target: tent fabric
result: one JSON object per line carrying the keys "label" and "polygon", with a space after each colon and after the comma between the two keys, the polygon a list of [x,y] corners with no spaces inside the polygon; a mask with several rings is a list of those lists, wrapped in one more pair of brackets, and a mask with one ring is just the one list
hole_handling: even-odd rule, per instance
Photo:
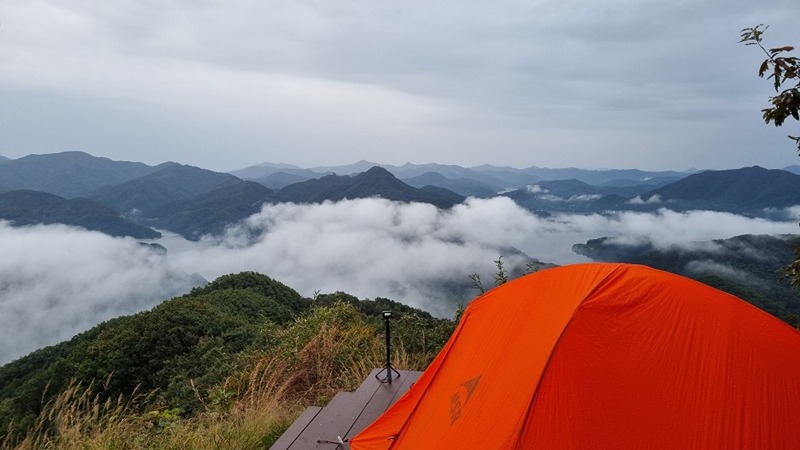
{"label": "tent fabric", "polygon": [[736,297],[695,281],[641,265],[590,263],[547,269],[509,282],[479,297],[467,307],[453,335],[415,385],[384,414],[351,440],[351,450],[450,449],[761,449],[800,448],[800,332]]}

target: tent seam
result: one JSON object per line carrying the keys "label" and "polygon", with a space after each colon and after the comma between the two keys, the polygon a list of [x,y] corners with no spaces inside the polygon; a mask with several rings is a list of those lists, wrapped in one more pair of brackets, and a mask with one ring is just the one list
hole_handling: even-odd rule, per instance
{"label": "tent seam", "polygon": [[577,313],[582,307],[585,301],[594,294],[597,290],[606,285],[609,279],[617,274],[626,267],[622,264],[617,264],[617,266],[596,283],[581,299],[575,308],[572,312],[558,336],[547,358],[547,360],[535,385],[536,388],[527,408],[521,422],[522,424],[515,440],[514,448],[519,450],[519,446],[522,441],[522,435],[524,434],[526,425],[534,407],[539,391],[539,385],[551,362],[553,355],[560,343],[562,337]]}

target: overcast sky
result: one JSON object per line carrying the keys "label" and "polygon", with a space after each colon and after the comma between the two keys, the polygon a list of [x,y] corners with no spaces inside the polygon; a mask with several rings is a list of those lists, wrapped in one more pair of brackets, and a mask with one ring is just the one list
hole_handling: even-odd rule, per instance
{"label": "overcast sky", "polygon": [[691,167],[721,169],[757,165],[776,168],[800,162],[787,135],[798,132],[796,121],[781,129],[763,124],[760,113],[772,88],[755,74],[764,55],[738,43],[740,29],[762,23],[771,24],[766,37],[771,45],[800,44],[796,20],[800,15],[799,0],[483,0],[400,1],[140,0],[0,0],[0,154],[14,159],[28,154],[80,150],[99,156],[157,164],[169,160],[225,171],[268,161],[310,166],[344,164],[363,159],[386,164],[421,163],[599,168],[684,169]]}

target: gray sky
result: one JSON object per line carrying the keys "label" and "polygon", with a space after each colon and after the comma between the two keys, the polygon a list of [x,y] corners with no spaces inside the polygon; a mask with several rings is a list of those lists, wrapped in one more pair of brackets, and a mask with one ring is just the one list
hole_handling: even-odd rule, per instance
{"label": "gray sky", "polygon": [[505,0],[381,1],[159,0],[4,0],[0,2],[0,155],[15,158],[29,154],[81,150],[100,156],[155,164],[170,160],[218,170],[231,170],[267,161],[309,166],[343,164],[363,159],[390,164],[438,162],[468,166],[489,163],[497,165],[600,168],[683,169],[691,167],[721,169],[757,165],[773,168],[800,162],[787,135],[798,132],[796,121],[781,129],[763,125],[760,112],[771,93],[769,83],[755,74],[763,54],[737,43],[740,29],[762,23],[771,24],[766,39],[774,46],[800,43],[796,28],[800,7],[798,0]]}

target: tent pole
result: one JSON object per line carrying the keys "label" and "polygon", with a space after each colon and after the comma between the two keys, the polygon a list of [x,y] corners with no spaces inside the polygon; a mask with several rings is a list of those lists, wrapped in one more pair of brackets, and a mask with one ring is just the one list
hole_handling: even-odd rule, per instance
{"label": "tent pole", "polygon": [[[390,320],[392,317],[392,311],[383,311],[382,316],[385,323],[385,334],[386,356],[385,368],[375,376],[382,383],[392,383],[393,371],[399,378],[400,374],[391,366],[391,341]],[[379,378],[380,373],[385,371],[386,373],[385,378]]]}

